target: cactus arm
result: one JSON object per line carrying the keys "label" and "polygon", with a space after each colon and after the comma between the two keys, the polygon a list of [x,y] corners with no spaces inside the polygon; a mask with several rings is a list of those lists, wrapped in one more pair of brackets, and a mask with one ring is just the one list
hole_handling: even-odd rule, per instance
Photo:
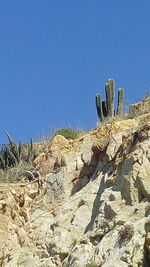
{"label": "cactus arm", "polygon": [[108,79],[108,83],[107,81],[105,89],[106,91],[106,101],[108,109],[108,116],[109,116],[113,117],[114,115],[114,93],[115,83],[113,79]]}
{"label": "cactus arm", "polygon": [[124,104],[124,89],[123,88],[119,88],[118,91],[118,100],[117,111],[117,115],[122,115],[123,114]]}
{"label": "cactus arm", "polygon": [[22,145],[21,140],[19,140],[18,151],[19,156],[19,160],[21,160],[21,159]]}
{"label": "cactus arm", "polygon": [[111,88],[110,83],[106,83],[105,86],[106,100],[107,114],[107,116],[111,116]]}
{"label": "cactus arm", "polygon": [[8,139],[12,150],[13,150],[14,145],[15,143],[14,142],[8,133],[5,131],[5,133]]}
{"label": "cactus arm", "polygon": [[107,117],[107,112],[106,101],[104,100],[102,100],[102,109],[104,117]]}
{"label": "cactus arm", "polygon": [[7,169],[9,165],[9,159],[8,150],[7,146],[5,146],[3,154],[4,156],[5,168]]}
{"label": "cactus arm", "polygon": [[100,94],[96,94],[96,103],[97,113],[99,118],[101,122],[105,119],[104,118],[102,107],[102,102],[101,95]]}

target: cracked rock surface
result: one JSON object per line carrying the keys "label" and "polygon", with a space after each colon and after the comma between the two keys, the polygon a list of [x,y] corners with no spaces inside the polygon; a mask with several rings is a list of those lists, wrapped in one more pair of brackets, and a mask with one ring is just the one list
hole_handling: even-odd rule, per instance
{"label": "cracked rock surface", "polygon": [[59,135],[54,138],[52,142],[36,159],[34,163],[43,178],[43,185],[39,190],[37,182],[28,183],[0,184],[0,267],[56,267],[114,267],[146,267],[150,266],[150,123],[150,113],[133,119],[115,122],[102,126],[98,129],[90,132],[75,140],[67,140]]}

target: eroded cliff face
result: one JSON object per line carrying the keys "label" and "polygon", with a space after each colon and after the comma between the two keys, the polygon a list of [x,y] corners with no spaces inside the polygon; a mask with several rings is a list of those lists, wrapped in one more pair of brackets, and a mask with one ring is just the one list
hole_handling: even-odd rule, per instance
{"label": "eroded cliff face", "polygon": [[14,184],[0,184],[0,266],[5,267],[45,267],[49,266],[76,267],[95,267],[101,266],[105,267],[150,266],[150,147],[150,113],[131,120],[125,120],[102,126],[98,129],[89,133],[74,141],[68,140],[61,136],[56,136],[50,145],[35,159],[35,167],[41,175],[42,185],[35,182],[25,182]]}

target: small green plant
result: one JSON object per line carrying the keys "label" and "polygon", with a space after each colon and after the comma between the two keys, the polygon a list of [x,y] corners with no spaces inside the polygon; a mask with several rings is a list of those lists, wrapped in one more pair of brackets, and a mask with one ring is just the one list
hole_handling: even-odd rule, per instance
{"label": "small green plant", "polygon": [[69,127],[65,128],[63,128],[59,129],[54,132],[53,137],[57,135],[61,135],[65,137],[65,138],[69,140],[69,139],[73,139],[73,140],[78,138],[80,133],[82,132],[79,130],[75,130]]}
{"label": "small green plant", "polygon": [[96,103],[97,113],[99,118],[102,123],[106,117],[114,117],[115,114],[120,115],[118,116],[123,115],[124,103],[124,90],[123,88],[119,88],[118,91],[118,97],[117,112],[115,112],[114,97],[115,87],[115,83],[113,79],[108,79],[105,86],[106,100],[102,100],[102,98],[100,94],[96,94]]}

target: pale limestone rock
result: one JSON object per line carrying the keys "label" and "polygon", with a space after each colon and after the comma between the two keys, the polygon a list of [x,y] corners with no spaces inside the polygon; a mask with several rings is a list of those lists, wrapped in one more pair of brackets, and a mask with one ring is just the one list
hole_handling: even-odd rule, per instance
{"label": "pale limestone rock", "polygon": [[63,171],[59,171],[61,172],[51,173],[51,174],[47,176],[47,188],[48,190],[51,189],[56,192],[62,188],[63,186],[63,177],[64,173]]}
{"label": "pale limestone rock", "polygon": [[[149,135],[137,142],[133,142],[133,134],[138,128],[138,123],[143,119],[145,122],[149,120],[149,115],[144,116],[136,119],[116,122],[102,127],[99,129],[90,133],[75,141],[69,141],[61,136],[56,136],[52,142],[44,152],[35,161],[35,166],[39,168],[39,172],[43,174],[43,188],[39,191],[36,183],[16,184],[9,185],[5,184],[0,184],[0,265],[3,267],[32,267],[36,266],[43,267],[88,267],[92,266],[96,267],[100,266],[109,267],[125,267],[129,266],[138,267],[143,266],[143,261],[145,261],[144,267],[150,266],[150,222],[149,218],[150,212],[150,190],[149,183],[150,169],[149,165],[150,155],[150,144]],[[98,157],[92,152],[92,147],[93,143],[103,139],[109,139],[107,151]]]}
{"label": "pale limestone rock", "polygon": [[120,133],[112,135],[109,142],[107,148],[106,153],[108,156],[110,161],[111,160],[115,157],[115,156],[122,144],[122,133]]}
{"label": "pale limestone rock", "polygon": [[37,188],[33,189],[30,189],[28,192],[28,196],[32,199],[34,199],[38,194],[38,186],[37,184]]}
{"label": "pale limestone rock", "polygon": [[41,166],[42,165],[45,160],[46,162],[46,154],[43,152],[41,152],[39,156],[35,159],[34,163],[36,164],[34,165],[38,165]]}
{"label": "pale limestone rock", "polygon": [[149,165],[150,163],[149,159],[144,156],[143,157],[143,162],[140,167],[137,175],[137,179],[139,184],[139,187],[143,195],[144,196],[150,198],[150,181],[149,183],[150,175],[150,169]]}
{"label": "pale limestone rock", "polygon": [[63,156],[61,160],[61,164],[62,166],[66,166],[67,172],[73,172],[77,169],[76,168],[77,152],[72,153],[71,151],[69,152],[68,152]]}
{"label": "pale limestone rock", "polygon": [[73,249],[71,250],[71,254],[67,259],[63,261],[62,267],[82,267],[87,265],[88,262],[89,264],[90,256],[89,258],[90,252],[93,248],[94,247],[90,244],[82,244],[80,245],[75,245]]}
{"label": "pale limestone rock", "polygon": [[53,139],[51,145],[51,147],[59,147],[59,149],[64,148],[62,147],[67,147],[69,143],[69,139],[68,141],[64,136],[60,135],[56,135]]}
{"label": "pale limestone rock", "polygon": [[76,161],[76,169],[79,170],[83,168],[84,164],[83,160],[81,159],[81,155],[78,155]]}

